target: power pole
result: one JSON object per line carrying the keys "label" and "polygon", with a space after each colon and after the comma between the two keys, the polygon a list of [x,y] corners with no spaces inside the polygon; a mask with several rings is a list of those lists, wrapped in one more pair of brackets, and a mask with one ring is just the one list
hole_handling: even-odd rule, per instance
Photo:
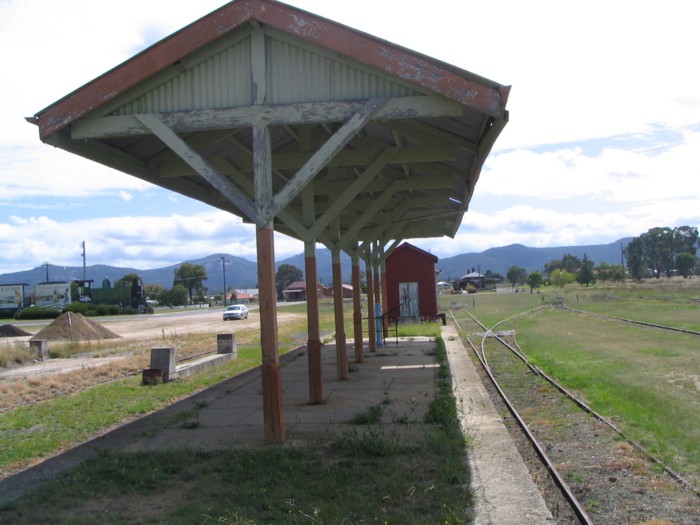
{"label": "power pole", "polygon": [[85,241],[82,241],[82,249],[83,269],[83,281],[87,280],[86,279],[86,258],[85,245]]}
{"label": "power pole", "polygon": [[621,241],[620,245],[621,257],[622,275],[623,287],[626,283],[625,282],[625,273],[624,254],[624,249]]}
{"label": "power pole", "polygon": [[227,304],[227,298],[226,277],[225,262],[231,262],[227,260],[222,255],[221,259],[223,271],[223,276],[224,292],[223,297],[224,295],[224,308],[226,308]]}

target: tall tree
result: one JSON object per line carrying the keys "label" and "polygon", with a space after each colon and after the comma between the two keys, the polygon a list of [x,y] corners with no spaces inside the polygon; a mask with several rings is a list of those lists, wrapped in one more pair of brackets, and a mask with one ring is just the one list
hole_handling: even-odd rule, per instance
{"label": "tall tree", "polygon": [[691,276],[695,267],[697,259],[695,255],[690,253],[680,253],[676,258],[676,268],[681,274],[685,279]]}
{"label": "tall tree", "polygon": [[179,284],[185,288],[188,292],[190,302],[193,301],[195,290],[200,295],[202,295],[205,289],[202,282],[208,278],[204,266],[190,263],[184,263],[174,270],[174,286]]}
{"label": "tall tree", "polygon": [[575,274],[581,268],[582,262],[579,258],[567,252],[562,258],[560,268],[563,269],[572,274]]}
{"label": "tall tree", "polygon": [[635,237],[630,242],[625,249],[625,253],[627,260],[627,265],[630,275],[637,280],[641,280],[645,275],[645,270],[646,266],[645,262],[644,243],[640,237]]}
{"label": "tall tree", "polygon": [[655,277],[659,278],[663,272],[669,276],[673,266],[673,231],[667,227],[654,227],[641,236],[644,248],[645,259],[650,266],[654,271]]}
{"label": "tall tree", "polygon": [[278,298],[282,298],[282,291],[294,282],[303,279],[303,271],[294,266],[289,264],[281,264],[276,273],[275,279]]}
{"label": "tall tree", "polygon": [[188,298],[188,291],[184,286],[180,284],[175,284],[173,288],[165,293],[164,298],[165,302],[170,306],[183,306],[187,304]]}
{"label": "tall tree", "polygon": [[524,268],[517,266],[512,266],[508,269],[506,278],[512,285],[514,287],[519,283],[526,283],[527,273]]}
{"label": "tall tree", "polygon": [[530,288],[531,293],[535,289],[539,289],[543,282],[543,278],[540,272],[535,271],[530,273],[527,278],[527,283]]}
{"label": "tall tree", "polygon": [[594,280],[594,273],[593,271],[594,265],[593,261],[589,260],[585,252],[581,264],[576,276],[576,281],[588,287]]}
{"label": "tall tree", "polygon": [[673,229],[673,247],[674,257],[681,253],[688,253],[696,256],[696,246],[698,242],[699,234],[697,227],[681,226]]}

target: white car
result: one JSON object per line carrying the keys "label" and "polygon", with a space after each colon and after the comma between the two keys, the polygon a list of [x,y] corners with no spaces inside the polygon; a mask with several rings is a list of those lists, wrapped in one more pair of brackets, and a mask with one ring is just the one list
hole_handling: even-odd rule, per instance
{"label": "white car", "polygon": [[248,319],[248,310],[246,306],[242,304],[238,304],[236,305],[232,305],[228,307],[224,310],[223,317],[224,321],[230,320],[241,319]]}

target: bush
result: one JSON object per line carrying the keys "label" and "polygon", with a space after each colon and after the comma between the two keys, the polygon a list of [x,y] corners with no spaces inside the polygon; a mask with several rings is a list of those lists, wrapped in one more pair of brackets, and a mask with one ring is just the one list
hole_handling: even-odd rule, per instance
{"label": "bush", "polygon": [[30,308],[25,308],[19,311],[17,317],[18,320],[52,319],[59,317],[63,311],[57,309],[46,307],[28,307]]}
{"label": "bush", "polygon": [[131,307],[127,307],[123,308],[118,305],[83,303],[75,302],[65,307],[63,311],[69,311],[75,313],[79,313],[84,316],[89,317],[114,315],[129,314],[135,313],[135,310]]}
{"label": "bush", "polygon": [[64,307],[63,311],[66,312],[78,313],[84,316],[88,316],[91,315],[91,310],[94,310],[93,306],[89,303],[74,302]]}

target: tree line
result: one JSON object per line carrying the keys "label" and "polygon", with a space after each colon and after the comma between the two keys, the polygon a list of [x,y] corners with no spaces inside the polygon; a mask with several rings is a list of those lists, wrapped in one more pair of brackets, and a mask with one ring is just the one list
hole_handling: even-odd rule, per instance
{"label": "tree line", "polygon": [[542,272],[537,271],[528,273],[525,269],[519,266],[511,266],[508,270],[506,276],[507,281],[514,287],[519,284],[527,284],[531,291],[541,288],[545,283],[563,288],[567,284],[576,281],[583,285],[588,286],[597,280],[608,281],[620,281],[624,279],[624,272],[621,265],[611,265],[607,263],[601,263],[597,268],[585,253],[582,259],[571,254],[566,254],[560,259],[553,260],[545,264]]}
{"label": "tree line", "polygon": [[[676,228],[656,227],[633,239],[621,253],[626,259],[628,276],[637,280],[649,277],[655,277],[679,275],[689,279],[692,275],[700,275],[700,265],[696,255],[699,236],[697,227],[681,226]],[[532,272],[528,274],[525,269],[519,266],[510,266],[505,279],[514,287],[518,285],[528,285],[531,290],[538,289],[545,283],[560,287],[575,281],[586,286],[598,281],[622,281],[626,278],[624,265],[601,263],[597,266],[584,254],[582,259],[570,254],[566,254],[560,259],[551,261],[545,264],[542,272]]]}
{"label": "tree line", "polygon": [[699,234],[697,227],[681,226],[676,228],[662,227],[652,228],[638,237],[633,238],[625,250],[630,276],[638,280],[647,277],[654,277],[659,278],[664,275],[669,278],[676,273],[686,278],[699,274],[698,261],[696,255]]}
{"label": "tree line", "polygon": [[[696,254],[698,246],[699,233],[697,227],[681,226],[676,228],[664,227],[655,227],[631,241],[621,254],[626,258],[629,277],[639,280],[648,277],[670,276],[677,274],[686,278],[700,274],[700,267]],[[603,262],[597,265],[584,254],[582,259],[569,253],[545,264],[542,272],[528,272],[520,266],[510,266],[505,278],[512,286],[527,285],[532,291],[546,284],[562,287],[574,281],[586,286],[598,281],[622,282],[626,277],[623,264],[610,264]],[[174,270],[173,287],[169,290],[160,285],[152,284],[144,286],[144,292],[148,297],[166,305],[175,306],[204,302],[207,288],[204,284],[208,277],[204,266],[190,263],[184,263]],[[282,290],[294,281],[303,279],[303,271],[291,265],[282,264],[276,275],[276,285],[278,297],[282,297]],[[139,276],[130,274],[121,279],[130,280]],[[233,301],[236,293],[231,291]],[[487,278],[491,272],[487,271]]]}
{"label": "tree line", "polygon": [[[149,299],[153,299],[166,306],[179,306],[207,302],[206,293],[208,289],[204,284],[208,277],[205,266],[189,263],[184,263],[174,270],[173,286],[169,289],[157,284],[149,284],[144,286],[144,292]],[[276,274],[276,285],[278,297],[282,298],[282,291],[292,282],[303,279],[303,271],[289,264],[282,264]],[[235,291],[229,286],[225,293],[231,297],[231,301],[236,301]],[[137,274],[129,274],[120,279],[130,281],[135,278],[140,279]],[[214,300],[223,300],[223,294],[216,294]]]}

